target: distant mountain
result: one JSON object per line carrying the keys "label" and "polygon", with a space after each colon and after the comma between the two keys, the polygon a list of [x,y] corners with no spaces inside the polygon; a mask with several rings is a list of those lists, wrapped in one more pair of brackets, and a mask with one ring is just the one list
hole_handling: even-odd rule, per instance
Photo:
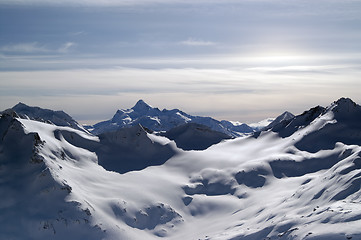
{"label": "distant mountain", "polygon": [[255,129],[244,123],[235,122],[224,120],[222,120],[221,123],[225,128],[230,130],[236,133],[237,133],[236,136],[240,136],[246,133],[251,133],[255,131]]}
{"label": "distant mountain", "polygon": [[274,118],[267,118],[265,119],[255,123],[251,123],[247,125],[249,126],[255,130],[255,131],[259,131],[264,128],[266,127],[276,119]]}
{"label": "distant mountain", "polygon": [[25,119],[29,119],[44,122],[52,124],[59,126],[66,126],[83,131],[86,131],[83,127],[70,116],[63,111],[55,111],[38,107],[32,107],[20,102],[18,104],[11,108],[19,117]]}
{"label": "distant mountain", "polygon": [[161,133],[161,135],[166,137],[171,140],[175,141],[178,147],[184,150],[203,150],[226,139],[232,138],[226,134],[219,132],[213,130],[206,126],[200,124],[194,123],[188,123],[173,128],[165,133]]}
{"label": "distant mountain", "polygon": [[245,133],[251,133],[255,130],[245,124],[239,126],[227,121],[219,121],[210,117],[192,116],[178,109],[169,110],[165,109],[161,110],[152,107],[140,99],[133,108],[124,110],[118,110],[111,120],[98,123],[93,126],[88,128],[92,133],[97,135],[106,132],[114,131],[118,129],[131,126],[135,126],[139,124],[154,131],[167,131],[175,127],[188,123],[196,123],[207,126],[212,130],[227,134],[228,136],[235,137],[239,136]]}
{"label": "distant mountain", "polygon": [[287,111],[283,113],[273,120],[270,124],[265,127],[265,129],[269,129],[276,125],[277,125],[282,122],[285,121],[289,120],[295,117],[296,116],[291,113]]}
{"label": "distant mountain", "polygon": [[271,128],[274,126],[279,124],[280,122],[288,120],[294,117],[295,116],[291,113],[287,111],[275,118],[268,118],[256,123],[247,124],[256,131],[266,130]]}

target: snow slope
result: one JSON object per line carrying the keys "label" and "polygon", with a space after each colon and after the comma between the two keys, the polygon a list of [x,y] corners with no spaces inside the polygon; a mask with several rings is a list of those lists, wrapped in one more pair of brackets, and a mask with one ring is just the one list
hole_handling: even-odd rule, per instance
{"label": "snow slope", "polygon": [[[175,152],[162,164],[120,174],[114,171],[108,171],[99,165],[101,157],[94,149],[107,146],[100,138],[68,127],[61,127],[31,120],[2,116],[0,124],[1,138],[1,172],[7,174],[7,182],[1,178],[0,189],[9,201],[1,201],[2,211],[6,211],[8,215],[1,215],[0,233],[5,233],[15,239],[23,239],[27,233],[35,239],[51,239],[63,237],[67,239],[244,239],[252,240],[267,239],[361,239],[361,141],[361,107],[350,100],[343,98],[325,108],[317,107],[252,136],[233,139],[214,145],[203,151],[185,151],[176,148],[174,142],[160,136],[134,129],[135,134],[140,133],[140,141],[129,132],[130,145],[137,144],[145,151],[158,145],[169,147]],[[49,172],[46,182],[51,186],[49,193],[42,196],[36,174],[44,168]],[[13,196],[30,201],[21,208],[17,208],[20,204],[11,200]],[[25,186],[32,185],[27,194],[17,188],[19,184]],[[15,169],[23,169],[26,179],[18,178]],[[123,135],[119,133],[108,136],[111,142]],[[6,220],[24,218],[22,225]],[[70,214],[58,221],[60,211]],[[38,194],[45,209],[38,207]],[[31,165],[33,154],[39,163]],[[84,229],[89,230],[89,236],[78,237],[87,233]],[[121,160],[123,154],[120,150],[117,154]],[[77,218],[80,225],[74,225]],[[13,145],[14,140],[20,143]]]}
{"label": "snow slope", "polygon": [[226,134],[232,137],[238,137],[245,133],[251,133],[255,130],[245,124],[240,125],[236,125],[231,122],[223,120],[222,122],[209,117],[192,116],[177,109],[169,110],[165,109],[161,110],[152,107],[140,99],[133,108],[124,110],[118,110],[112,119],[95,124],[94,126],[88,127],[91,132],[97,135],[106,132],[114,131],[121,128],[132,126],[141,125],[154,131],[167,131],[175,127],[188,123],[195,123],[207,126],[213,130]]}

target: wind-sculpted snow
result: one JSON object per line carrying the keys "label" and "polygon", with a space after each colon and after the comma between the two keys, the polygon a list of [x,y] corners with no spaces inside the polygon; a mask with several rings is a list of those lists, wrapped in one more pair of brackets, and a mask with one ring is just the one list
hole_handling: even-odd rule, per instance
{"label": "wind-sculpted snow", "polygon": [[141,209],[133,209],[125,202],[119,203],[111,205],[112,210],[116,217],[118,219],[125,222],[128,226],[142,230],[151,230],[152,233],[157,236],[162,237],[166,235],[166,231],[162,227],[167,226],[167,228],[172,228],[176,225],[181,224],[183,221],[182,216],[169,206],[162,203],[154,203],[154,205],[150,205],[145,207]]}
{"label": "wind-sculpted snow", "polygon": [[214,169],[205,169],[190,178],[190,184],[183,187],[184,191],[187,195],[204,194],[208,196],[223,195],[230,194],[234,194],[235,190],[235,181],[233,177],[232,177],[225,171]]}
{"label": "wind-sculpted snow", "polygon": [[[147,167],[164,164],[167,160],[176,154],[180,150],[176,148],[175,143],[163,137],[153,135],[149,138],[149,134],[142,126],[133,126],[135,127],[121,129],[117,131],[102,134],[97,137],[81,134],[68,129],[56,129],[53,133],[55,138],[60,141],[65,141],[73,146],[95,152],[97,157],[96,162],[107,170],[122,173],[132,171],[141,170]],[[66,150],[62,150],[59,154],[60,158],[68,157],[72,158],[72,153]],[[161,142],[165,140],[168,142]]]}
{"label": "wind-sculpted snow", "polygon": [[[291,119],[284,121],[254,136],[231,139],[212,146],[202,151],[184,151],[176,147],[176,143],[164,137],[148,132],[140,126],[102,135],[96,136],[68,127],[62,127],[3,114],[0,120],[0,170],[1,174],[0,189],[2,194],[0,235],[5,239],[84,239],[169,239],[173,240],[194,239],[276,240],[283,239],[302,240],[315,239],[361,239],[361,148],[358,137],[361,130],[360,107],[348,99],[341,99],[326,108],[317,107]],[[109,161],[110,166],[106,167],[105,161]],[[109,159],[103,158],[108,154]]]}

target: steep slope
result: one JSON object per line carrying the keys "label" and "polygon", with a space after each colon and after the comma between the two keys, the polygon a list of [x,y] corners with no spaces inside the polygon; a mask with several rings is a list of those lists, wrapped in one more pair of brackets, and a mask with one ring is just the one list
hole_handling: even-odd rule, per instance
{"label": "steep slope", "polygon": [[170,140],[174,140],[178,147],[184,150],[203,150],[211,146],[220,142],[225,139],[230,139],[230,137],[223,133],[211,130],[209,127],[202,125],[194,123],[186,123],[188,124],[181,125],[170,130],[164,133],[161,133],[161,135],[166,137],[170,139]]}
{"label": "steep slope", "polygon": [[[361,131],[360,127],[361,115],[361,106],[358,105],[350,99],[342,98],[335,102],[325,109],[323,113],[318,117],[320,122],[322,120],[333,119],[323,124],[326,124],[319,131],[313,132],[309,134],[301,141],[296,144],[296,147],[305,151],[314,152],[319,151],[322,149],[334,149],[334,143],[339,142],[349,145],[356,145],[361,146]],[[318,143],[316,144],[309,144],[311,143]]]}
{"label": "steep slope", "polygon": [[99,135],[99,145],[94,150],[99,158],[99,164],[108,170],[115,171],[119,173],[123,173],[136,170],[141,170],[150,166],[162,165],[170,158],[176,154],[177,150],[176,146],[167,139],[155,136],[150,136],[142,126],[138,125],[133,127],[120,129],[114,132],[107,132]]}
{"label": "steep slope", "polygon": [[293,134],[300,129],[305,127],[307,126],[318,117],[325,112],[325,108],[320,106],[317,106],[307,111],[304,111],[302,114],[290,119],[279,122],[279,123],[269,127],[267,127],[263,130],[265,131],[270,129],[275,132],[276,132],[282,137],[288,137]]}
{"label": "steep slope", "polygon": [[66,126],[83,131],[87,131],[70,116],[64,112],[62,111],[54,111],[49,109],[45,109],[38,107],[32,107],[27,105],[23,103],[19,103],[13,107],[12,110],[14,110],[20,118],[26,119],[30,119],[34,120],[48,123],[53,124],[59,126]]}
{"label": "steep slope", "polygon": [[124,110],[118,110],[111,120],[101,122],[96,124],[90,129],[92,133],[97,135],[106,132],[114,131],[121,128],[132,126],[141,125],[154,131],[167,131],[175,127],[188,123],[198,123],[210,127],[212,130],[224,133],[230,136],[235,137],[242,135],[244,133],[249,133],[253,132],[253,129],[244,124],[240,126],[235,125],[228,121],[219,121],[209,117],[192,116],[177,109],[169,110],[165,109],[161,110],[154,108],[147,104],[143,100],[139,100],[133,108]]}
{"label": "steep slope", "polygon": [[[73,239],[100,239],[103,234],[99,228],[88,224],[90,217],[84,209],[82,209],[76,201],[65,201],[71,191],[71,187],[67,184],[65,179],[62,181],[53,179],[53,170],[48,166],[47,161],[53,161],[42,156],[42,149],[45,143],[36,132],[28,133],[20,122],[7,113],[3,113],[0,119],[0,191],[1,195],[0,206],[0,239],[67,239],[70,231]],[[57,168],[61,168],[60,162],[52,165]]]}

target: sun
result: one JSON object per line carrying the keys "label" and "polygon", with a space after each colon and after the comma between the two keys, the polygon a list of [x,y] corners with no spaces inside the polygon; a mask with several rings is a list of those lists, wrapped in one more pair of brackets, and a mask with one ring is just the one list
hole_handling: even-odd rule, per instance
{"label": "sun", "polygon": [[274,50],[262,51],[255,53],[254,52],[250,58],[253,63],[264,66],[264,65],[271,66],[283,66],[298,65],[302,65],[314,59],[314,56],[306,51],[278,49],[279,50]]}

